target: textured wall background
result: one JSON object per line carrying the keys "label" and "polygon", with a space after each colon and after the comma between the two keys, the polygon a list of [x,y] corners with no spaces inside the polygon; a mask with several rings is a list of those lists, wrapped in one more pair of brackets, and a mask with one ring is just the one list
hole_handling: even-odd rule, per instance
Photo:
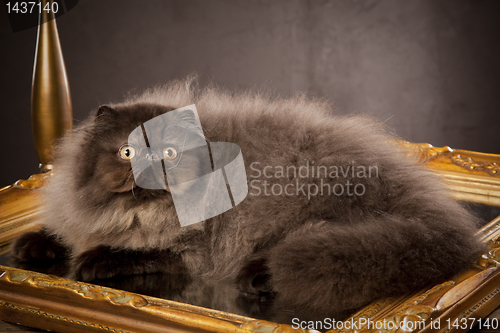
{"label": "textured wall background", "polygon": [[[103,103],[120,100],[126,91],[137,90],[175,78],[180,78],[194,71],[200,74],[203,81],[213,80],[231,89],[264,86],[280,94],[291,94],[297,91],[309,91],[313,95],[325,97],[333,101],[340,112],[347,113],[355,112],[368,113],[388,123],[398,135],[406,140],[494,153],[500,153],[500,104],[498,79],[500,75],[500,0],[427,0],[411,1],[389,0],[265,0],[165,0],[161,1],[111,0],[81,0],[77,7],[57,20],[73,98],[75,121],[81,120],[93,109]],[[11,33],[4,7],[0,11],[0,93],[3,101],[0,113],[2,151],[0,185],[5,185],[37,171],[37,158],[32,142],[30,123],[30,87],[37,28]]]}

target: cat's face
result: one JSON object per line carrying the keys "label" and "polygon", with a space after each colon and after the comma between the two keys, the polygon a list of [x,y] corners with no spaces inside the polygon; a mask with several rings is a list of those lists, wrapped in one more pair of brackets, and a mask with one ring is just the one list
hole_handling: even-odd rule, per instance
{"label": "cat's face", "polygon": [[204,140],[202,133],[189,130],[189,124],[195,122],[194,114],[189,112],[177,113],[174,108],[147,104],[138,104],[112,107],[104,106],[100,107],[95,117],[95,124],[91,131],[88,146],[81,149],[89,156],[82,165],[83,170],[82,181],[96,184],[108,193],[123,196],[130,196],[131,200],[151,199],[168,195],[169,184],[178,184],[197,177],[200,173],[199,156],[186,149],[186,142],[199,141]]}

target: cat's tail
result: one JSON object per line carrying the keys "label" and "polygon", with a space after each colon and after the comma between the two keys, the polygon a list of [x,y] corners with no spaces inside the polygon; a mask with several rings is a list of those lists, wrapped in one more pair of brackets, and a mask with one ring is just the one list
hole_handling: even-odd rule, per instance
{"label": "cat's tail", "polygon": [[[484,245],[474,236],[474,229],[471,222],[458,221],[443,215],[430,213],[425,219],[400,218],[387,214],[360,218],[360,221],[335,222],[325,221],[307,223],[297,230],[287,236],[285,240],[268,252],[265,264],[269,272],[272,289],[278,294],[277,302],[281,307],[295,310],[302,309],[305,316],[311,315],[317,318],[329,317],[334,314],[340,317],[348,312],[357,309],[378,298],[399,295],[441,282],[469,267],[484,249]],[[472,217],[464,211],[461,218]]]}

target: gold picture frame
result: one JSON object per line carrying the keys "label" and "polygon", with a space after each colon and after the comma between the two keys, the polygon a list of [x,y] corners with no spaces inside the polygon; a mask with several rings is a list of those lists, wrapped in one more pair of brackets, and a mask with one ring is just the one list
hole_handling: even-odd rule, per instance
{"label": "gold picture frame", "polygon": [[[218,332],[303,332],[308,331],[290,326],[162,299],[4,266],[0,266],[0,319],[33,327],[61,332],[109,331],[114,332],[191,332],[195,331]],[[446,282],[407,296],[376,301],[345,320],[346,327],[328,332],[393,332],[404,326],[407,332],[446,332],[466,330],[478,319],[486,316],[500,305],[500,216],[480,229],[477,233],[490,247],[474,267]],[[401,142],[410,154],[443,176],[453,196],[492,205],[500,205],[500,175],[498,171],[500,155],[478,153],[452,149],[448,147],[436,148],[430,145]],[[37,228],[36,222],[41,208],[37,192],[51,172],[32,176],[27,180],[17,182],[0,190],[0,248],[4,253],[13,239],[23,233]]]}

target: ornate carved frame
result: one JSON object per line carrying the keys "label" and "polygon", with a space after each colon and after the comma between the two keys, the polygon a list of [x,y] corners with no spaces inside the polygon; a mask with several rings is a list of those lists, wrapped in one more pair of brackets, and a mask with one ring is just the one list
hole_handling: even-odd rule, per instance
{"label": "ornate carved frame", "polygon": [[[61,332],[79,332],[100,331],[123,332],[303,332],[307,330],[294,329],[290,326],[254,319],[242,316],[61,278],[0,265],[0,320]],[[395,331],[418,332],[437,332],[464,331],[469,329],[473,319],[483,318],[500,305],[500,216],[478,231],[479,236],[489,245],[489,251],[483,255],[473,268],[440,285],[432,286],[412,295],[376,301],[347,319],[353,325],[328,332],[391,332]],[[413,156],[443,176],[453,196],[458,199],[500,206],[500,155],[486,154],[448,148],[437,148],[430,145],[399,142]],[[71,104],[65,71],[54,21],[40,25],[37,49],[37,59],[35,69],[32,110],[36,135],[48,143],[71,125]],[[11,241],[22,233],[36,229],[40,206],[37,190],[51,174],[49,170],[0,189],[0,253],[7,252]],[[50,162],[45,143],[36,146],[44,169],[50,169]],[[54,113],[48,110],[56,110],[64,121],[55,120]],[[43,84],[48,84],[55,89],[40,89]],[[39,91],[48,91],[49,96],[40,96]],[[49,104],[55,100],[64,101],[54,104]],[[37,70],[39,76],[46,79],[37,79]],[[47,103],[37,103],[45,99]]]}

